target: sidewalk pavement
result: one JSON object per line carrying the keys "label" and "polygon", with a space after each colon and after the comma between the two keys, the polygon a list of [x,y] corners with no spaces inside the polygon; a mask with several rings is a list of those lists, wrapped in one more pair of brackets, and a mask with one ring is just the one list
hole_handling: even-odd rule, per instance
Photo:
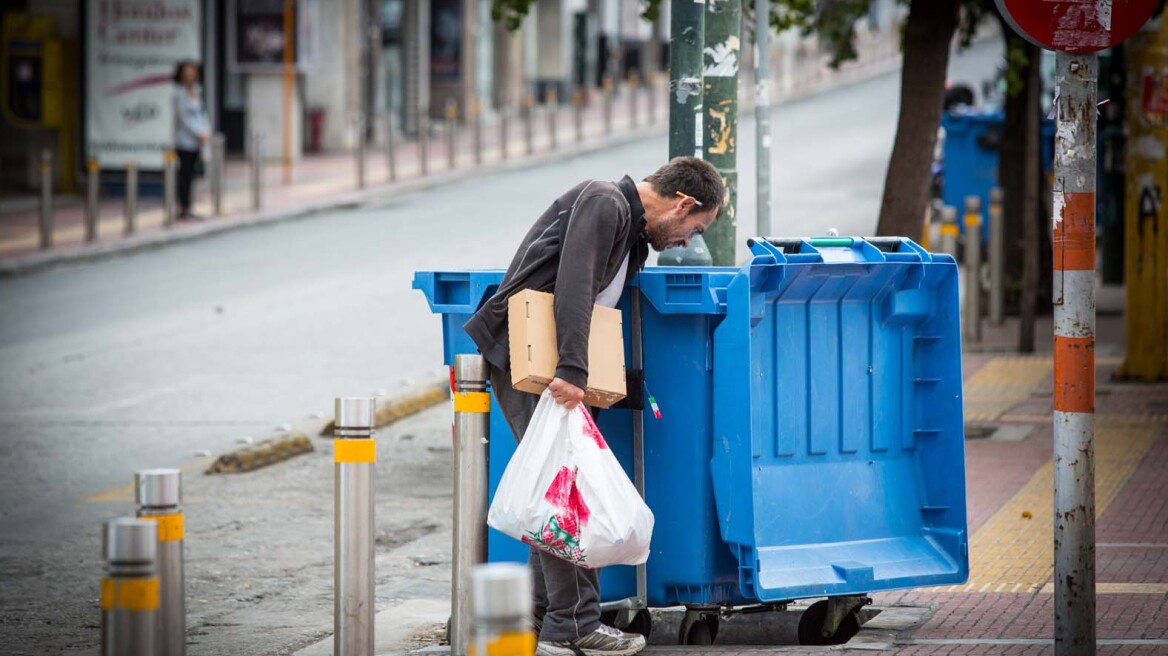
{"label": "sidewalk pavement", "polygon": [[[396,150],[396,178],[390,182],[384,131],[379,125],[377,144],[369,146],[366,158],[366,186],[359,187],[355,152],[305,156],[296,163],[286,184],[281,162],[273,160],[262,165],[262,205],[253,209],[250,161],[240,158],[227,161],[221,216],[213,216],[207,180],[196,180],[194,212],[206,220],[165,225],[161,197],[140,195],[134,235],[126,235],[123,198],[104,197],[100,203],[97,241],[86,243],[84,196],[54,198],[53,247],[43,251],[40,246],[39,209],[34,196],[0,203],[0,275],[12,275],[53,265],[179,242],[229,230],[311,215],[320,211],[387,202],[395,196],[441,184],[472,174],[535,166],[550,159],[597,150],[665,132],[668,121],[668,80],[659,76],[644,87],[618,86],[611,103],[611,127],[605,119],[605,98],[596,92],[577,120],[570,99],[563,99],[553,118],[546,105],[534,107],[529,148],[521,113],[512,114],[507,122],[506,157],[500,146],[504,141],[498,116],[483,117],[481,162],[476,161],[473,130],[466,124],[455,125],[454,167],[450,162],[446,125],[433,120],[425,175],[422,171],[422,154],[418,140],[399,140]],[[801,49],[793,56],[784,59],[786,73],[774,93],[776,103],[791,102],[892,71],[901,62],[896,41],[885,35],[864,33],[858,43],[860,58],[834,71],[827,66],[828,53]],[[755,100],[749,71],[745,71],[740,96],[740,114],[749,116]]]}
{"label": "sidewalk pavement", "polygon": [[[710,647],[676,646],[676,634],[659,622],[645,653],[667,656],[761,653],[815,653],[851,649],[909,656],[956,654],[1001,655],[1054,653],[1053,537],[1051,316],[1039,318],[1037,353],[1024,355],[1015,353],[1019,322],[1013,317],[1001,326],[986,325],[981,343],[966,345],[963,366],[971,575],[967,584],[873,594],[871,610],[879,611],[846,646],[801,648],[788,638],[786,645],[734,644],[732,624],[765,621],[766,616],[736,616],[724,621],[718,642]],[[1125,340],[1122,286],[1098,289],[1096,447],[1096,556],[1098,653],[1110,656],[1168,654],[1168,475],[1168,384],[1121,383],[1111,379],[1122,360]],[[377,615],[377,654],[442,653],[442,627],[449,611],[448,599],[398,600]],[[331,653],[331,639],[299,652],[305,656]],[[801,601],[791,608],[800,612],[809,602]],[[790,615],[774,622],[791,625]],[[790,635],[789,625],[775,634]]]}

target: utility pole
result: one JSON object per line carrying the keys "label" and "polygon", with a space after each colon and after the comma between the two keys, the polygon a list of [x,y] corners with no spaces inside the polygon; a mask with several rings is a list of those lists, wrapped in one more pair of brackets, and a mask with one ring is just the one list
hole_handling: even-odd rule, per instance
{"label": "utility pole", "polygon": [[708,0],[704,33],[704,131],[703,148],[706,160],[715,166],[722,176],[727,192],[719,219],[704,233],[715,266],[733,266],[736,262],[736,209],[738,178],[736,163],[737,156],[738,82],[740,54],[741,0]]}
{"label": "utility pole", "polygon": [[669,133],[669,159],[681,156],[703,156],[702,119],[703,85],[703,57],[705,13],[705,5],[703,1],[673,0],[671,7],[670,92]]}
{"label": "utility pole", "polygon": [[[704,94],[703,55],[706,12],[705,0],[672,0],[671,11],[670,83],[669,88],[669,158],[688,156],[704,158],[703,103]],[[697,234],[686,248],[676,247],[667,249],[660,254],[657,262],[662,265],[707,266],[712,263],[703,237]]]}
{"label": "utility pole", "polygon": [[769,28],[770,0],[755,0],[755,104],[756,128],[756,235],[764,237],[771,236],[771,219],[770,172],[771,154],[770,103],[771,98],[769,60]]}

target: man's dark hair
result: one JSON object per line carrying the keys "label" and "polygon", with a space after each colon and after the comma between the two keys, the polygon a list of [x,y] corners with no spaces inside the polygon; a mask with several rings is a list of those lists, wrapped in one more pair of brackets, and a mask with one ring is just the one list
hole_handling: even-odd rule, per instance
{"label": "man's dark hair", "polygon": [[672,199],[679,192],[691,196],[701,203],[703,211],[713,208],[720,208],[724,200],[725,187],[721,176],[713,165],[706,161],[695,157],[683,156],[671,160],[645,179],[659,196]]}
{"label": "man's dark hair", "polygon": [[201,82],[201,67],[198,61],[192,60],[182,60],[177,63],[173,75],[173,82],[181,85],[183,69],[188,66],[192,66],[196,73],[196,82]]}

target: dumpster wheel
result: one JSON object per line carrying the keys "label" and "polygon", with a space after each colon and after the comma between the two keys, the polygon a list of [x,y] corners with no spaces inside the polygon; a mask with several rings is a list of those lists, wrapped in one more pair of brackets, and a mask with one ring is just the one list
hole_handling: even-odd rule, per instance
{"label": "dumpster wheel", "polygon": [[713,644],[718,634],[719,622],[719,616],[717,610],[687,608],[686,612],[679,629],[679,644],[686,645],[707,646]]}
{"label": "dumpster wheel", "polygon": [[652,621],[650,612],[647,608],[634,611],[606,611],[601,614],[600,621],[604,624],[631,633],[639,634],[648,639],[652,628]]}
{"label": "dumpster wheel", "polygon": [[859,632],[860,628],[859,610],[863,604],[858,604],[849,609],[842,611],[838,626],[833,629],[828,626],[829,604],[834,599],[816,601],[802,613],[798,627],[798,640],[800,645],[814,645],[818,646],[843,644],[847,642]]}

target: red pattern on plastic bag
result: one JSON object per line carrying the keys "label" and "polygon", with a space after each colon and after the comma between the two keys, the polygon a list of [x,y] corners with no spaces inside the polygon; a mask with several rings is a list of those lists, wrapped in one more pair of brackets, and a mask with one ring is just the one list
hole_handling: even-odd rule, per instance
{"label": "red pattern on plastic bag", "polygon": [[578,410],[583,415],[584,421],[584,434],[593,440],[600,449],[608,449],[607,444],[595,423],[590,412],[585,409],[583,405],[579,405]]}

